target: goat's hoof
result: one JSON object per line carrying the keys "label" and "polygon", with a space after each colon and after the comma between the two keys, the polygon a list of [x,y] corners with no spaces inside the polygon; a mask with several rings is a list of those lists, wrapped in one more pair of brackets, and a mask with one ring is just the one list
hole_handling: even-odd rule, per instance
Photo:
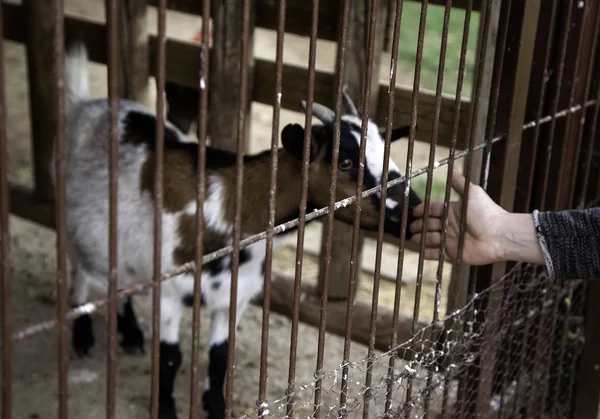
{"label": "goat's hoof", "polygon": [[95,342],[92,326],[92,320],[90,314],[85,314],[75,319],[72,328],[72,347],[78,357],[88,356]]}
{"label": "goat's hoof", "polygon": [[123,335],[121,340],[120,345],[124,352],[131,355],[136,355],[138,354],[143,355],[146,353],[145,348],[145,344],[143,332],[139,329],[134,329]]}
{"label": "goat's hoof", "polygon": [[169,400],[163,400],[159,401],[159,413],[158,415],[159,419],[177,419],[177,417],[174,399],[172,398]]}
{"label": "goat's hoof", "polygon": [[207,413],[207,419],[225,419],[225,400],[222,393],[214,393],[209,390],[204,392],[203,397],[203,405],[204,409]]}

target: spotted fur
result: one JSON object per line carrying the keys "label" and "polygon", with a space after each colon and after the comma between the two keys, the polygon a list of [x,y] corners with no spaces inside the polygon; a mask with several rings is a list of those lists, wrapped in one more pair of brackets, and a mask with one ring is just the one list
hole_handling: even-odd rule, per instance
{"label": "spotted fur", "polygon": [[[68,144],[67,167],[67,224],[69,256],[72,265],[71,304],[77,306],[87,303],[89,285],[105,290],[108,273],[108,208],[109,105],[106,99],[90,100],[87,84],[87,54],[82,44],[73,44],[67,57],[68,111],[66,130]],[[120,289],[152,277],[153,253],[154,164],[156,119],[149,110],[134,102],[122,99],[118,105],[119,164],[118,185],[118,277]],[[196,182],[198,173],[197,143],[190,142],[182,132],[165,120],[161,265],[163,270],[170,270],[195,259]],[[203,402],[211,418],[222,418],[224,414],[223,383],[225,379],[229,321],[231,256],[226,256],[203,266],[201,303],[211,312],[209,363]],[[193,274],[182,274],[161,283],[160,338],[160,383],[159,406],[161,419],[177,418],[174,394],[175,378],[183,357],[178,343],[180,323],[184,309],[192,304],[194,285]],[[231,244],[234,214],[235,154],[208,147],[206,153],[206,193],[203,208],[205,227],[203,246],[205,254]],[[302,160],[303,126],[289,124],[282,131],[283,148],[279,150],[276,220],[277,224],[297,218],[300,201]],[[265,230],[268,219],[268,182],[271,162],[269,152],[245,156],[242,220],[242,238]],[[328,205],[332,149],[333,126],[326,121],[312,126],[308,211]],[[261,241],[241,250],[236,325],[251,300],[262,291],[266,243]],[[339,170],[337,197],[341,199],[355,193],[358,162],[360,119],[355,115],[344,115],[339,160],[348,164]],[[365,173],[365,188],[379,185],[384,177],[381,172],[383,141],[375,125],[369,121]],[[144,338],[137,324],[130,298],[122,301],[119,319],[123,345],[130,352],[143,351]],[[88,315],[82,320],[76,320],[73,329],[73,347],[78,354],[86,355],[94,343],[91,319]],[[390,189],[391,205],[387,206],[385,230],[397,236],[400,205],[404,197],[404,188]],[[363,203],[361,227],[372,230],[377,229],[379,198],[375,196]],[[339,219],[352,223],[353,211],[351,206],[335,212]],[[389,176],[401,176],[397,166],[391,161]],[[410,195],[410,208],[420,202],[417,196]],[[406,127],[395,134],[406,133]],[[281,241],[277,235],[275,246]]]}

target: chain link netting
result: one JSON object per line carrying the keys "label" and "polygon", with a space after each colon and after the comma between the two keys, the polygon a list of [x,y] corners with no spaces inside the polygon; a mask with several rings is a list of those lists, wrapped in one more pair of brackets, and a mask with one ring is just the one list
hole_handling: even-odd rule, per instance
{"label": "chain link netting", "polygon": [[[345,404],[341,402],[343,364],[331,371],[316,373],[313,382],[297,383],[295,391],[257,407],[254,411],[245,413],[241,418],[270,417],[285,417],[289,407],[293,406],[293,417],[311,417],[315,408],[315,390],[320,386],[319,418],[344,417],[436,418],[449,417],[531,417],[531,411],[546,418],[565,418],[570,407],[578,352],[583,339],[583,314],[585,283],[578,281],[561,284],[551,281],[542,267],[518,263],[505,275],[484,290],[473,295],[463,308],[420,330],[410,339],[383,353],[375,353],[373,357],[351,361],[347,365]],[[371,386],[364,386],[367,372],[371,373]]]}

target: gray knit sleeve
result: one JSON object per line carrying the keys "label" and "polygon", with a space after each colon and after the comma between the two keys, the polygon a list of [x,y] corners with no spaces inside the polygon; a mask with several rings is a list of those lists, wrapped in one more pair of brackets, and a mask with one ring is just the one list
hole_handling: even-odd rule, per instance
{"label": "gray knit sleeve", "polygon": [[536,210],[533,214],[535,226],[544,255],[547,269],[551,279],[566,280],[575,280],[600,279],[600,207],[584,210],[573,210],[557,212],[540,212]]}

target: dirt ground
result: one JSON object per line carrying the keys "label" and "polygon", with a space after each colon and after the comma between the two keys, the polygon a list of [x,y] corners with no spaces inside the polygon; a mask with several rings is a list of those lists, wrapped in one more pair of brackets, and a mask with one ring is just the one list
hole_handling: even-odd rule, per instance
{"label": "dirt ground", "polygon": [[[56,315],[56,294],[54,282],[56,273],[54,232],[12,215],[10,221],[13,280],[13,327],[15,331]],[[56,333],[53,329],[14,344],[13,367],[14,418],[54,418],[58,404],[57,395]],[[22,45],[5,41],[6,83],[10,178],[23,183],[31,183],[31,158],[28,92],[24,49]],[[97,342],[91,357],[84,359],[72,359],[69,365],[69,388],[70,418],[104,418],[106,340],[104,311],[93,315]],[[255,409],[258,392],[260,343],[261,307],[251,306],[242,320],[237,336],[234,388],[234,410],[237,416]],[[148,418],[150,379],[150,360],[149,352],[143,358],[118,355],[117,418]],[[284,397],[288,383],[290,319],[271,313],[269,348],[269,374],[267,400],[273,401]],[[300,324],[296,379],[297,387],[314,382],[317,328]],[[324,406],[338,406],[339,378],[334,371],[339,369],[342,360],[343,338],[327,335],[324,372],[333,374],[327,385],[332,391],[324,393]],[[182,325],[183,365],[177,382],[176,395],[181,416],[188,414],[191,332],[191,312],[187,312]],[[253,104],[250,153],[269,148],[271,124],[271,106]],[[382,270],[383,278],[380,295],[380,305],[393,306],[397,251],[394,246],[385,245]],[[407,251],[404,268],[401,311],[412,315],[418,255]],[[307,229],[307,246],[304,261],[303,280],[314,281],[318,271],[316,243],[320,243],[320,223],[312,223]],[[199,18],[168,12],[168,36],[189,40],[200,26]],[[421,310],[421,318],[428,319],[432,316],[436,264],[425,263]],[[374,242],[368,240],[364,253],[359,293],[359,299],[371,299]],[[308,39],[288,35],[285,46],[285,62],[306,65],[308,54]],[[67,13],[103,20],[103,2],[88,0],[66,0]],[[274,265],[278,271],[293,273],[295,262],[295,235],[277,252]],[[262,58],[275,58],[275,33],[257,29],[255,53]],[[106,95],[106,72],[103,66],[91,64],[92,94],[98,97]],[[335,45],[330,42],[319,42],[317,69],[332,69]],[[365,374],[364,364],[350,368],[351,392],[361,388]],[[425,144],[416,144],[413,168],[426,167],[429,146]],[[405,165],[406,141],[392,147],[392,156],[401,168]],[[301,402],[312,400],[312,392],[309,386],[303,393],[295,414],[302,416],[309,412],[310,406]],[[149,330],[145,298],[137,297],[136,302],[140,319],[145,331]],[[203,333],[201,341],[200,375],[204,378],[208,333]],[[295,121],[303,124],[303,114],[283,110],[280,124]],[[366,346],[352,344],[351,360],[361,361],[366,355]],[[374,383],[382,379],[388,359],[383,357],[376,365]],[[151,32],[155,32],[156,24],[155,10],[151,8],[148,19]],[[269,408],[274,416],[283,416],[276,403]],[[446,175],[444,167],[436,170],[436,178],[444,179]],[[438,147],[438,159],[447,155],[447,149]],[[447,265],[443,283],[448,284],[450,269]],[[379,395],[375,410],[383,408]],[[387,79],[385,67],[382,71],[382,81]],[[203,320],[202,330],[207,330],[207,322]],[[363,414],[358,408],[351,416]],[[410,82],[400,77],[399,83]],[[442,298],[442,314],[446,302]]]}

